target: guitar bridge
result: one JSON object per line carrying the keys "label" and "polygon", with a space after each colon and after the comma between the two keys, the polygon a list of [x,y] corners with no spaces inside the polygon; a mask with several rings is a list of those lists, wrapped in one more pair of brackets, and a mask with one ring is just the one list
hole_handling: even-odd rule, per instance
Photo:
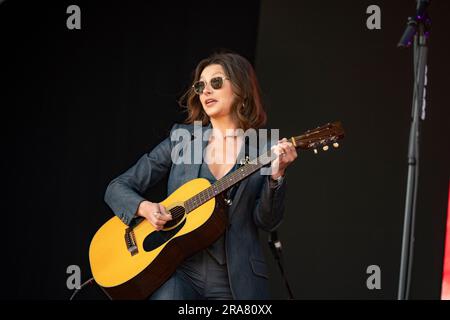
{"label": "guitar bridge", "polygon": [[127,248],[127,249],[131,254],[133,256],[137,254],[138,252],[138,248],[136,242],[136,240],[133,228],[129,227],[125,230],[125,241]]}

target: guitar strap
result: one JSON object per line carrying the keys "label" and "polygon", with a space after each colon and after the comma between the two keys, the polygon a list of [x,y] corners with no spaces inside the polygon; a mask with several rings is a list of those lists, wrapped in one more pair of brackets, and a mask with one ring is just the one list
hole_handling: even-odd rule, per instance
{"label": "guitar strap", "polygon": [[[231,206],[232,202],[239,187],[241,182],[239,182],[233,186],[226,192],[225,199],[226,203],[230,206]],[[248,140],[246,138],[245,142],[244,151],[244,155],[243,159],[236,163],[233,171],[238,170],[241,166],[245,165],[246,161],[248,161],[249,157],[249,155]]]}

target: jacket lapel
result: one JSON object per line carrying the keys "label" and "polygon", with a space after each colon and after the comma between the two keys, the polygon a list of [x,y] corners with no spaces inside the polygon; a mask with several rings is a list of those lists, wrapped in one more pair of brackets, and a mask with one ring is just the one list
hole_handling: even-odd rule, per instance
{"label": "jacket lapel", "polygon": [[[230,221],[233,215],[236,210],[234,209],[238,206],[240,199],[242,196],[251,176],[250,174],[250,176],[241,181],[239,185],[235,195],[231,206],[229,212],[230,216],[229,217]],[[241,148],[238,158],[238,162],[239,164],[241,160],[245,160],[246,153],[245,152],[245,145],[243,145],[243,148]],[[253,155],[255,154],[258,155],[257,150],[255,147],[250,144],[247,144],[248,148],[248,154]],[[253,174],[257,174],[259,173],[255,173]]]}
{"label": "jacket lapel", "polygon": [[[184,167],[185,182],[189,181],[193,179],[198,178],[201,166],[205,156],[206,149],[211,131],[212,126],[210,122],[207,126],[202,127],[202,130],[194,130],[194,126],[191,132],[192,136],[191,142],[186,146],[191,148],[191,164],[185,164]],[[230,217],[229,215],[230,220],[238,205],[240,200],[249,181],[250,177],[248,177],[241,181],[236,192],[231,206],[229,211]],[[256,148],[249,143],[242,145],[241,149],[237,158],[237,163],[241,163],[241,161],[244,161],[247,154],[254,155],[254,154],[258,155]],[[202,147],[201,152],[201,161],[195,161],[195,151],[196,146],[200,144],[200,142]],[[248,149],[248,153],[245,152],[245,145],[247,145]],[[184,152],[188,152],[185,149]]]}
{"label": "jacket lapel", "polygon": [[[193,128],[191,132],[192,137],[191,142],[186,146],[190,149],[191,155],[191,162],[184,165],[184,170],[185,182],[189,181],[193,179],[198,178],[201,166],[203,162],[209,137],[211,133],[211,123],[206,126],[202,127],[200,131],[197,127],[197,131],[193,125],[192,128]],[[201,159],[195,159],[195,153],[197,152],[201,153]],[[201,150],[196,150],[200,144],[201,146]],[[184,152],[188,152],[185,149]]]}

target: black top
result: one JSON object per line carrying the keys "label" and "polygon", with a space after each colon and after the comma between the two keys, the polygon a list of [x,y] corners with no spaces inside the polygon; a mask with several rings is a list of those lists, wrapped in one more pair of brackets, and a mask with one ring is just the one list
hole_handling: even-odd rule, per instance
{"label": "black top", "polygon": [[[223,234],[220,238],[209,247],[207,249],[208,253],[221,265],[226,264],[225,245],[224,236]],[[207,163],[203,162],[201,166],[199,174],[199,178],[204,178],[208,180],[212,184],[216,182],[217,180],[211,172],[209,168]],[[230,170],[226,175],[230,174],[236,169],[237,165],[236,165],[230,169]]]}

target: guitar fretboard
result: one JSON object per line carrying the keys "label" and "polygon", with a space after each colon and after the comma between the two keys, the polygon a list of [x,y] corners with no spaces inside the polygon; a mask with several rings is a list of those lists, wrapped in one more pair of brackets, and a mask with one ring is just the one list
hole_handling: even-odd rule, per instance
{"label": "guitar fretboard", "polygon": [[[238,168],[236,171],[222,178],[209,187],[184,202],[185,213],[188,213],[194,210],[209,200],[225,191],[275,159],[275,154],[271,155],[271,151],[268,152]],[[307,132],[299,136],[291,137],[288,141],[292,142],[295,148],[307,150],[308,149],[315,149],[319,147],[324,146],[330,143],[334,143],[338,140],[344,138],[344,131],[341,124],[338,120],[337,122],[330,123],[312,130],[308,130]]]}
{"label": "guitar fretboard", "polygon": [[186,213],[188,213],[194,210],[206,202],[218,195],[227,190],[237,183],[244,179],[261,168],[265,165],[271,162],[269,155],[270,151],[265,154],[243,165],[236,170],[230,174],[225,176],[217,181],[209,187],[184,202]]}

